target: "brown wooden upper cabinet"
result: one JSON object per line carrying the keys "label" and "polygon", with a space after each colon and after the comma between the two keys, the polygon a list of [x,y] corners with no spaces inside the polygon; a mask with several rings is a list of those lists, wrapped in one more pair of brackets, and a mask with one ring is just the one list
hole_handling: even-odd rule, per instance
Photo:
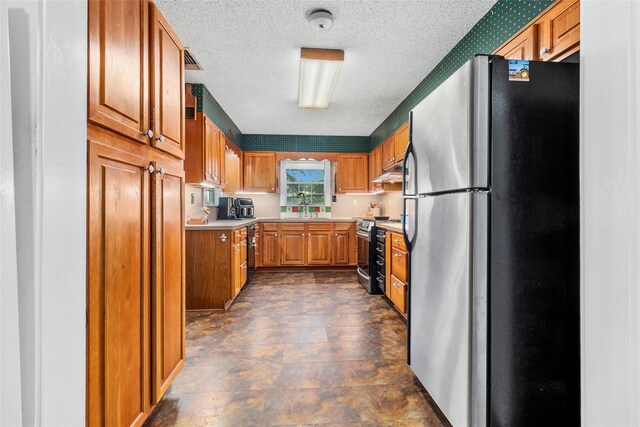
{"label": "brown wooden upper cabinet", "polygon": [[244,173],[244,189],[250,191],[257,191],[271,193],[275,193],[277,189],[276,180],[276,159],[275,152],[265,152],[261,151],[253,152],[248,151],[243,153]]}
{"label": "brown wooden upper cabinet", "polygon": [[368,172],[369,166],[367,153],[350,153],[348,154],[338,154],[336,168],[336,193],[357,192],[368,192]]}
{"label": "brown wooden upper cabinet", "polygon": [[383,171],[385,171],[392,167],[396,163],[395,158],[395,147],[394,134],[391,134],[381,145],[382,163],[382,167]]}
{"label": "brown wooden upper cabinet", "polygon": [[409,143],[409,123],[407,122],[395,131],[394,136],[394,141],[395,163],[401,162],[404,158],[405,152]]}
{"label": "brown wooden upper cabinet", "polygon": [[154,4],[145,0],[119,1],[91,0],[89,11],[89,102],[88,121],[144,144],[149,144],[178,158],[184,158],[184,123],[183,118],[184,102],[183,91],[184,75],[183,46]]}
{"label": "brown wooden upper cabinet", "polygon": [[537,57],[538,47],[538,26],[534,24],[519,34],[505,45],[496,53],[503,56],[508,59],[525,60],[532,60]]}
{"label": "brown wooden upper cabinet", "polygon": [[508,59],[521,59],[548,61],[559,61],[578,51],[580,46],[580,0],[559,0],[546,11],[495,51],[496,55],[501,55]]}
{"label": "brown wooden upper cabinet", "polygon": [[229,141],[225,135],[225,158],[224,162],[225,168],[224,178],[225,182],[225,191],[233,193],[242,189],[242,151]]}
{"label": "brown wooden upper cabinet", "polygon": [[561,0],[538,20],[539,30],[539,47],[540,59],[544,61],[559,61],[574,53],[579,50],[580,38],[580,4],[579,0]]}
{"label": "brown wooden upper cabinet", "polygon": [[[187,183],[204,184],[216,187],[223,186],[222,170],[224,143],[224,135],[211,120],[203,112],[197,112],[194,119],[186,119],[185,170]],[[186,89],[190,92],[190,88]]]}
{"label": "brown wooden upper cabinet", "polygon": [[372,150],[369,156],[369,180],[370,185],[369,189],[373,192],[378,191],[382,189],[382,183],[378,182],[371,182],[371,178],[372,179],[378,176],[383,172],[382,168],[382,164],[381,145]]}
{"label": "brown wooden upper cabinet", "polygon": [[151,35],[150,39],[151,45],[150,53],[151,57],[150,65],[152,70],[150,84],[151,88],[152,122],[154,135],[152,141],[153,146],[179,158],[184,158],[185,123],[183,117],[185,104],[184,99],[184,47],[169,25],[164,17],[153,3],[149,3]]}
{"label": "brown wooden upper cabinet", "polygon": [[148,4],[146,0],[127,1],[90,0],[89,5],[89,39],[88,50],[89,64],[88,87],[88,121],[144,144],[149,144],[153,137],[153,132],[150,126],[149,105],[149,57]]}

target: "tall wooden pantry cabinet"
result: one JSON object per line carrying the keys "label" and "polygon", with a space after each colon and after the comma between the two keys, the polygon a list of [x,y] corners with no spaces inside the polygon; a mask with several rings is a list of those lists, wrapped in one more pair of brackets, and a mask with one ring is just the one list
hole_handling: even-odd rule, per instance
{"label": "tall wooden pantry cabinet", "polygon": [[86,419],[89,426],[140,426],[183,366],[185,357],[184,165],[184,75],[183,46],[155,5],[147,0],[89,0],[88,166],[87,396]]}

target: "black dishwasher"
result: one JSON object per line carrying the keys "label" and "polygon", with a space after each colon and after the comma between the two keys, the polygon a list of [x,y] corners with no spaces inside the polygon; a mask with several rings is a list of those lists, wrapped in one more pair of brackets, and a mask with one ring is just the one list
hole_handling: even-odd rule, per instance
{"label": "black dishwasher", "polygon": [[376,273],[375,277],[378,287],[383,294],[386,290],[386,262],[385,258],[386,250],[386,231],[380,228],[376,228]]}

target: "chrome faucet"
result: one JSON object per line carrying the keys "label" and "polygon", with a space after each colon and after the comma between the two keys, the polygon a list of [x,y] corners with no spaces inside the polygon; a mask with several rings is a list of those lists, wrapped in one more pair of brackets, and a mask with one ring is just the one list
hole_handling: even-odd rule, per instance
{"label": "chrome faucet", "polygon": [[304,192],[298,192],[296,196],[301,199],[300,203],[299,204],[299,217],[303,218],[303,212],[308,215],[308,208]]}
{"label": "chrome faucet", "polygon": [[[302,200],[298,205],[298,213],[301,218],[310,218],[311,215],[309,213],[309,207],[306,200],[303,192],[302,191],[295,195],[297,196],[295,197],[302,198]],[[304,217],[303,215],[304,212]]]}

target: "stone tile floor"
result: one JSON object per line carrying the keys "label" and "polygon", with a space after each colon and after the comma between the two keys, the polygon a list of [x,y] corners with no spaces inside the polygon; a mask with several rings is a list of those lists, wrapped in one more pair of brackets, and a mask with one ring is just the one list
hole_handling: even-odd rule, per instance
{"label": "stone tile floor", "polygon": [[385,426],[442,426],[431,400],[406,364],[406,326],[399,314],[381,296],[368,294],[357,282],[355,272],[304,272],[288,273],[258,272],[227,312],[187,312],[187,358],[185,366],[147,421],[144,426],[269,426],[308,425]]}

